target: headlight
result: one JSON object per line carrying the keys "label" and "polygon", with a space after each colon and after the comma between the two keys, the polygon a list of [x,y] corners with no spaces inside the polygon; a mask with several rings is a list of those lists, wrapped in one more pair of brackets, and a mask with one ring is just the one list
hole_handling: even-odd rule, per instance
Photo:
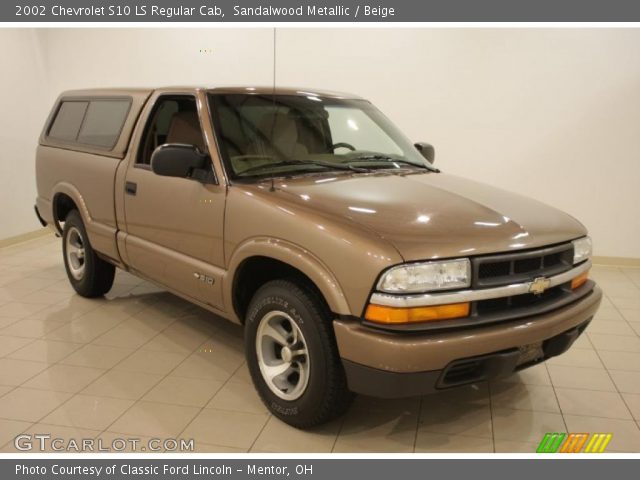
{"label": "headlight", "polygon": [[383,274],[377,286],[379,291],[390,293],[411,293],[469,287],[471,282],[471,270],[469,258],[456,260],[438,261],[403,265],[392,268]]}
{"label": "headlight", "polygon": [[586,260],[590,258],[592,253],[592,243],[591,238],[587,236],[572,242],[574,250],[573,265],[577,264]]}

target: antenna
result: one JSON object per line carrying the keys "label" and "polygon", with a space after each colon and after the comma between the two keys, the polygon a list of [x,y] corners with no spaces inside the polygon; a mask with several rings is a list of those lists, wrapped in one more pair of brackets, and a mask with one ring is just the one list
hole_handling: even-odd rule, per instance
{"label": "antenna", "polygon": [[[273,74],[272,95],[272,99],[273,117],[272,124],[270,132],[270,142],[273,143],[273,135],[275,126],[276,116],[276,100],[275,96],[276,86],[276,26],[273,29]],[[271,185],[269,191],[271,192],[275,192],[274,177],[273,169],[271,172]]]}

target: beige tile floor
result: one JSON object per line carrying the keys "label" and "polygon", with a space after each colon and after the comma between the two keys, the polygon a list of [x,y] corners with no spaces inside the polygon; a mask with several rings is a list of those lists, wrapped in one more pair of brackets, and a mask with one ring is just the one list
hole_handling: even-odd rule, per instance
{"label": "beige tile floor", "polygon": [[613,432],[609,451],[640,452],[640,269],[594,266],[592,275],[603,288],[607,297],[588,331],[567,354],[498,383],[473,385],[427,397],[388,401],[359,397],[345,417],[307,433],[293,429],[269,415],[252,388],[243,357],[241,329],[121,271],[106,299],[88,300],[76,296],[68,284],[62,264],[59,239],[48,237],[0,249],[0,451],[14,451],[13,438],[20,433],[47,433],[64,438],[101,438],[106,446],[115,438],[193,438],[198,452],[532,452],[546,431]]}

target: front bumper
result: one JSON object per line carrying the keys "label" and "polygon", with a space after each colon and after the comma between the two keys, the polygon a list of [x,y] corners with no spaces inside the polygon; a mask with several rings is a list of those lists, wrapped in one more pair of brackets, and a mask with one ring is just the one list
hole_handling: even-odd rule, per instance
{"label": "front bumper", "polygon": [[[551,312],[485,326],[438,332],[401,334],[376,330],[355,321],[334,320],[334,327],[339,351],[346,372],[349,388],[356,393],[389,398],[426,394],[435,390],[503,376],[562,353],[567,350],[585,328],[596,312],[602,297],[602,291],[595,285],[593,291],[576,302]],[[523,361],[523,348],[533,345],[539,348],[539,356],[531,360]]]}

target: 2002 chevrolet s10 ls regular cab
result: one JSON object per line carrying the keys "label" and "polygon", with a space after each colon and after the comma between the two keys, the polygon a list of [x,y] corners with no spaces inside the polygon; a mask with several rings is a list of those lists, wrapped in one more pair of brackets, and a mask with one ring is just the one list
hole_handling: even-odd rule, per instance
{"label": "2002 chevrolet s10 ls regular cab", "polygon": [[104,295],[113,285],[115,267],[123,268],[244,327],[246,356],[252,379],[263,401],[277,417],[300,429],[324,422],[346,410],[354,392],[383,397],[413,396],[505,375],[565,352],[584,330],[599,306],[602,291],[589,279],[591,244],[584,227],[570,216],[534,200],[440,172],[433,167],[433,148],[425,143],[412,144],[369,102],[347,94],[253,87],[92,90],[65,92],[57,101],[43,131],[37,153],[37,215],[62,236],[63,257],[70,282],[82,297]]}

